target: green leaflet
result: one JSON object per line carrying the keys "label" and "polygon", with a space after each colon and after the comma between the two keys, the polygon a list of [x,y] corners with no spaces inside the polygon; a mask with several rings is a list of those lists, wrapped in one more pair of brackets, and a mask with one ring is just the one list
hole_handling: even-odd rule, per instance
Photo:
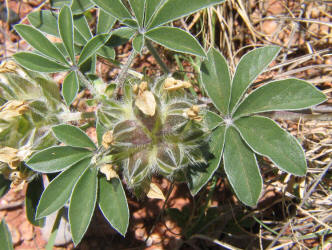
{"label": "green leaflet", "polygon": [[71,6],[71,10],[75,15],[84,13],[85,11],[93,7],[93,3],[89,0],[51,0],[51,6],[54,8],[61,8],[66,5],[67,6]]}
{"label": "green leaflet", "polygon": [[99,198],[98,200],[100,209],[105,217],[114,229],[116,229],[121,235],[125,236],[128,227],[129,221],[129,211],[127,202],[126,195],[122,186],[121,180],[117,178],[113,178],[109,181],[104,177],[99,178]]}
{"label": "green leaflet", "polygon": [[100,34],[98,35],[97,35],[88,41],[86,45],[84,47],[81,53],[78,63],[78,65],[82,65],[85,61],[96,53],[107,41],[109,39],[110,35],[106,34]]}
{"label": "green leaflet", "polygon": [[240,100],[243,95],[247,89],[258,76],[270,63],[276,56],[280,52],[280,47],[276,46],[267,46],[261,48],[255,49],[249,52],[243,56],[237,66],[236,71],[233,78],[230,104],[229,109],[231,113],[234,108]]}
{"label": "green leaflet", "polygon": [[223,121],[222,117],[221,117],[215,113],[210,111],[207,111],[204,118],[207,123],[208,128],[209,130],[213,130],[220,125]]}
{"label": "green leaflet", "polygon": [[97,52],[98,55],[104,57],[104,58],[114,60],[116,55],[116,53],[113,47],[107,46],[109,45],[105,45],[101,47]]}
{"label": "green leaflet", "polygon": [[95,6],[94,5],[90,0],[73,0],[72,2],[71,9],[74,15],[75,14],[81,14],[90,9]]}
{"label": "green leaflet", "polygon": [[33,12],[28,15],[28,19],[32,26],[41,31],[54,36],[59,37],[57,21],[57,15],[52,12],[53,11],[47,10],[40,10],[42,11],[37,11]]}
{"label": "green leaflet", "polygon": [[129,0],[129,1],[131,8],[132,9],[140,27],[143,27],[144,23],[144,18],[145,4],[145,0]]}
{"label": "green leaflet", "polygon": [[116,21],[116,18],[110,15],[106,12],[101,9],[99,9],[98,19],[97,24],[97,34],[108,33],[110,32]]}
{"label": "green leaflet", "polygon": [[92,155],[92,152],[86,149],[67,146],[54,146],[35,153],[26,163],[30,168],[36,171],[44,173],[52,173],[60,171],[71,166],[85,158],[86,158]]}
{"label": "green leaflet", "polygon": [[53,9],[54,8],[61,8],[65,5],[66,5],[70,6],[72,1],[73,0],[51,0],[50,3]]}
{"label": "green leaflet", "polygon": [[4,177],[1,173],[0,176],[0,198],[6,194],[10,188],[11,181],[8,180],[4,178]]}
{"label": "green leaflet", "polygon": [[22,66],[33,71],[49,73],[57,72],[66,71],[70,69],[68,66],[62,65],[44,57],[30,52],[20,52],[13,55],[14,59]]}
{"label": "green leaflet", "polygon": [[89,225],[94,212],[97,196],[98,181],[97,174],[98,172],[96,167],[88,168],[80,178],[75,186],[71,197],[69,211],[69,220],[74,244],[77,246],[83,237]]}
{"label": "green leaflet", "polygon": [[86,19],[84,15],[82,14],[83,15],[78,15],[73,17],[73,19],[74,25],[76,29],[85,40],[88,40],[92,38],[92,34],[90,30],[90,28]]}
{"label": "green leaflet", "polygon": [[133,47],[137,53],[141,53],[142,50],[144,45],[144,35],[138,34],[140,35],[138,35],[134,38],[132,43]]}
{"label": "green leaflet", "polygon": [[72,166],[68,169],[64,171],[51,181],[43,193],[41,197],[38,205],[36,217],[39,218],[44,217],[51,214],[59,209],[64,206],[70,197],[74,186],[77,182],[78,179],[89,166],[92,158],[87,158]]}
{"label": "green leaflet", "polygon": [[36,219],[36,212],[38,204],[39,201],[44,190],[44,188],[41,176],[38,176],[32,181],[28,183],[28,187],[27,188],[25,201],[26,213],[27,218],[29,222],[35,226],[42,227],[44,224],[44,219]]}
{"label": "green leaflet", "polygon": [[238,119],[235,123],[245,141],[254,151],[271,159],[280,169],[298,176],[305,176],[307,167],[304,151],[298,141],[291,135],[278,126],[276,123],[268,118],[257,116],[252,117],[246,117]]}
{"label": "green leaflet", "polygon": [[41,32],[34,28],[28,25],[18,24],[19,25],[15,25],[15,29],[23,39],[27,41],[31,46],[45,55],[62,63],[69,65],[66,59],[54,44],[49,41]]}
{"label": "green leaflet", "polygon": [[11,235],[7,225],[4,220],[3,218],[0,224],[0,245],[3,250],[13,250],[13,245]]}
{"label": "green leaflet", "polygon": [[198,56],[205,57],[206,55],[204,50],[195,38],[190,34],[181,29],[172,27],[159,27],[148,31],[145,33],[146,37],[159,44],[165,47],[175,51],[186,53]]}
{"label": "green leaflet", "polygon": [[145,17],[144,26],[147,27],[148,27],[150,22],[151,22],[152,18],[159,8],[165,1],[166,0],[145,0]]}
{"label": "green leaflet", "polygon": [[131,19],[132,17],[128,10],[127,9],[123,4],[121,0],[107,0],[109,1],[101,0],[92,0],[95,4],[108,13],[116,18],[120,20],[128,18]]}
{"label": "green leaflet", "polygon": [[67,105],[68,106],[73,102],[76,97],[77,94],[79,89],[79,83],[77,73],[74,71],[73,71],[69,73],[64,80],[62,86],[62,94]]}
{"label": "green leaflet", "polygon": [[92,149],[96,149],[96,147],[92,140],[88,137],[86,133],[80,129],[74,126],[65,124],[60,124],[62,125],[57,125],[52,127],[52,129],[54,133],[58,140],[69,146],[76,147],[84,147]]}
{"label": "green leaflet", "polygon": [[178,0],[166,0],[161,6],[156,13],[150,24],[148,26],[149,28],[153,28],[180,18],[184,16],[186,16],[199,10],[202,9],[209,7],[209,6],[224,2],[224,0],[192,0],[188,1]]}
{"label": "green leaflet", "polygon": [[287,79],[285,80],[275,81],[266,84],[252,92],[240,105],[235,112],[234,117],[247,115],[255,113],[279,110],[294,110],[303,109],[326,101],[326,96],[316,88],[309,83],[298,79]]}
{"label": "green leaflet", "polygon": [[262,180],[254,152],[246,145],[237,131],[232,127],[227,128],[224,150],[224,168],[228,179],[238,198],[245,204],[249,206],[255,206],[259,198],[262,188]]}
{"label": "green leaflet", "polygon": [[228,109],[231,92],[231,78],[226,59],[222,55],[220,52],[213,48],[211,48],[208,53],[207,59],[203,61],[200,68],[201,74],[201,78],[204,88],[211,99],[214,105],[221,113],[225,115],[228,113]]}
{"label": "green leaflet", "polygon": [[65,5],[61,10],[59,15],[58,22],[58,27],[60,35],[67,52],[72,62],[75,64],[74,42],[74,29],[72,13],[69,7]]}
{"label": "green leaflet", "polygon": [[192,172],[189,172],[189,188],[192,195],[195,196],[201,189],[211,178],[212,176],[218,168],[220,164],[222,156],[224,146],[226,127],[224,126],[219,126],[213,131],[211,135],[210,150],[214,155],[215,157],[208,161],[208,165],[203,168],[202,170],[194,168]]}

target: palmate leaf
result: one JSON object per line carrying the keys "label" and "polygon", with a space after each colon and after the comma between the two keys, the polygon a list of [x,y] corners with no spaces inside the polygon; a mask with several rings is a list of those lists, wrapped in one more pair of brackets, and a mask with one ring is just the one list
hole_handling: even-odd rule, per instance
{"label": "palmate leaf", "polygon": [[276,46],[267,46],[261,48],[255,49],[249,52],[243,56],[237,66],[236,71],[234,75],[232,83],[231,98],[230,102],[229,111],[232,112],[234,108],[240,100],[243,95],[252,82],[257,78],[276,56],[280,52],[280,47]]}
{"label": "palmate leaf", "polygon": [[104,176],[99,179],[99,195],[98,200],[99,206],[103,214],[113,228],[117,230],[121,235],[125,236],[128,227],[129,221],[129,212],[128,205],[126,197],[121,181],[117,178],[112,178],[109,182]]}
{"label": "palmate leaf", "polygon": [[256,113],[263,112],[279,110],[295,110],[304,109],[309,107],[326,101],[326,96],[316,88],[309,83],[298,79],[287,79],[285,80],[275,81],[266,84],[252,92],[239,106],[235,112],[234,117],[243,116]]}
{"label": "palmate leaf", "polygon": [[159,44],[174,51],[186,53],[203,57],[207,56],[206,55],[204,50],[195,38],[189,33],[181,29],[172,27],[160,27],[147,31],[145,34],[146,37]]}
{"label": "palmate leaf", "polygon": [[178,0],[165,0],[159,8],[155,15],[153,17],[151,21],[148,25],[149,28],[153,28],[180,18],[188,15],[202,9],[209,7],[209,6],[224,2],[224,0],[192,0],[188,1]]}
{"label": "palmate leaf", "polygon": [[250,147],[257,153],[261,155],[266,156],[273,161],[276,166],[285,171],[298,176],[305,176],[307,167],[304,151],[298,141],[291,135],[278,126],[274,121],[265,117],[255,116],[253,117],[244,117],[235,121],[235,125],[236,125],[243,138]]}
{"label": "palmate leaf", "polygon": [[69,210],[69,219],[74,245],[77,246],[83,237],[89,225],[94,212],[96,202],[97,198],[98,180],[97,176],[98,172],[96,167],[88,168],[80,178],[74,188],[73,192],[71,196]]}
{"label": "palmate leaf", "polygon": [[96,5],[114,17],[120,20],[127,19],[131,19],[132,17],[128,10],[127,9],[123,4],[121,0],[106,0],[108,1],[102,0],[92,0]]}
{"label": "palmate leaf", "polygon": [[53,61],[45,57],[29,52],[20,52],[13,55],[14,59],[22,66],[30,70],[40,72],[51,73],[65,71],[69,70],[70,68],[69,66],[63,65]]}
{"label": "palmate leaf", "polygon": [[201,70],[201,78],[204,88],[211,99],[214,105],[222,114],[226,115],[228,112],[228,108],[231,92],[231,79],[226,59],[222,55],[220,52],[213,48],[211,48],[208,53],[208,58],[202,62],[200,70]]}
{"label": "palmate leaf", "polygon": [[35,153],[26,163],[28,167],[38,172],[47,173],[51,173],[58,172],[69,167],[82,160],[92,155],[93,153],[86,149],[67,146],[54,146]]}
{"label": "palmate leaf", "polygon": [[262,189],[262,178],[259,170],[254,152],[247,146],[235,128],[231,127],[227,128],[224,150],[224,168],[228,179],[234,191],[239,199],[245,204],[249,206],[253,206],[256,205]]}
{"label": "palmate leaf", "polygon": [[62,94],[67,105],[69,106],[74,100],[75,99],[79,89],[79,83],[78,79],[77,72],[73,71],[69,73],[65,78],[62,85]]}
{"label": "palmate leaf", "polygon": [[72,192],[74,186],[77,182],[79,178],[83,173],[89,166],[92,158],[87,158],[72,166],[68,169],[64,171],[51,181],[47,187],[44,191],[40,199],[37,210],[36,217],[41,218],[51,214],[59,209],[64,206],[69,199]]}
{"label": "palmate leaf", "polygon": [[56,137],[62,142],[69,146],[76,147],[85,147],[93,149],[96,149],[96,147],[92,140],[88,137],[86,133],[80,129],[74,126],[65,124],[60,124],[62,125],[57,125],[52,127],[52,129]]}
{"label": "palmate leaf", "polygon": [[66,59],[54,44],[49,41],[41,32],[34,28],[28,25],[20,24],[16,25],[15,24],[15,29],[23,39],[27,41],[31,46],[45,55],[58,61],[65,64],[69,65]]}
{"label": "palmate leaf", "polygon": [[58,22],[58,30],[64,45],[69,56],[72,62],[75,63],[74,42],[74,31],[73,18],[72,13],[69,7],[65,5],[61,10],[59,15]]}

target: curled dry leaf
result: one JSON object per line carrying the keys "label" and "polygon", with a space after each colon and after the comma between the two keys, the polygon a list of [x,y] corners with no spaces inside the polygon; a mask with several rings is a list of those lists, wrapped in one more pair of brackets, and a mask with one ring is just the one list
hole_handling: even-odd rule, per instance
{"label": "curled dry leaf", "polygon": [[119,177],[115,170],[114,169],[112,164],[105,164],[100,168],[100,172],[104,174],[105,175],[107,180],[109,181],[112,178],[119,178]]}
{"label": "curled dry leaf", "polygon": [[12,101],[9,101],[2,106],[0,108],[0,113],[1,119],[6,120],[16,117],[25,113],[29,108],[28,104],[26,102],[22,101],[14,100],[10,100]]}
{"label": "curled dry leaf", "polygon": [[192,87],[191,83],[187,81],[177,80],[172,77],[169,77],[165,79],[164,84],[164,89],[170,91],[172,91],[184,88],[188,88]]}
{"label": "curled dry leaf", "polygon": [[1,64],[0,69],[0,73],[15,73],[17,68],[17,66],[15,62],[11,61],[5,61],[5,62]]}
{"label": "curled dry leaf", "polygon": [[8,147],[2,147],[4,148],[0,148],[0,161],[8,164],[11,169],[16,169],[19,165],[21,160],[18,156],[18,150],[14,148]]}
{"label": "curled dry leaf", "polygon": [[148,197],[152,199],[158,199],[165,200],[165,196],[164,196],[162,191],[161,190],[156,184],[152,183],[150,184],[150,188],[147,194],[147,198]]}

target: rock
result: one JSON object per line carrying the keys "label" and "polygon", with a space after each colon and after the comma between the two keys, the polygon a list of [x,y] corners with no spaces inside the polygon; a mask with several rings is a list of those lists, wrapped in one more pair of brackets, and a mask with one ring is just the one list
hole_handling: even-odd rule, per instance
{"label": "rock", "polygon": [[[56,246],[63,245],[68,243],[72,241],[72,236],[70,230],[70,225],[68,221],[67,215],[68,213],[67,209],[65,209],[63,215],[62,215],[58,231],[55,241],[54,245]],[[45,225],[42,229],[42,236],[47,242],[49,238],[53,227],[54,222],[57,216],[57,212],[54,213],[46,217]]]}
{"label": "rock", "polygon": [[263,22],[262,26],[262,30],[265,34],[270,35],[272,34],[277,30],[278,24],[276,21],[272,20],[267,20]]}
{"label": "rock", "polygon": [[274,15],[278,15],[282,14],[285,10],[284,6],[283,5],[283,1],[281,0],[267,0],[266,3],[265,7],[268,13],[269,14]]}
{"label": "rock", "polygon": [[19,230],[22,235],[22,239],[25,241],[29,241],[29,240],[33,239],[34,235],[33,227],[28,221],[24,221],[19,227]]}
{"label": "rock", "polygon": [[11,233],[12,241],[13,245],[17,245],[21,240],[21,235],[17,228],[13,227],[11,224],[7,224],[10,232]]}

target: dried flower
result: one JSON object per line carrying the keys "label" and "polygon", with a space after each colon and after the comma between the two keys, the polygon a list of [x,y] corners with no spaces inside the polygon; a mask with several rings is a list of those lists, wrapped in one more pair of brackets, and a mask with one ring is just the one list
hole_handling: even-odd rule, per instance
{"label": "dried flower", "polygon": [[114,169],[112,164],[105,164],[100,168],[100,172],[104,174],[105,175],[107,180],[110,180],[112,178],[117,178],[119,177],[115,170]]}
{"label": "dried flower", "polygon": [[112,131],[108,131],[105,133],[104,134],[102,138],[102,144],[105,149],[108,149],[109,147],[113,142],[113,133]]}

